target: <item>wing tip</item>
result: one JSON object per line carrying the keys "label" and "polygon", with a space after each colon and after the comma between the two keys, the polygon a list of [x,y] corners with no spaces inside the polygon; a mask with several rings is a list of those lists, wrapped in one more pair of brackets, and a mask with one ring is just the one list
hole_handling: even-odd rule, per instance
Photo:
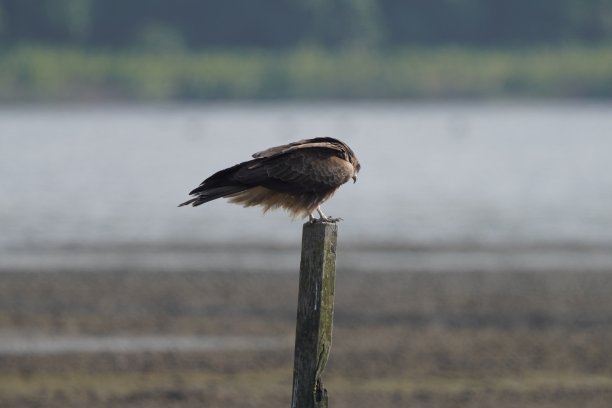
{"label": "wing tip", "polygon": [[188,205],[193,203],[199,198],[195,197],[197,198],[193,198],[178,205],[177,207],[180,207]]}

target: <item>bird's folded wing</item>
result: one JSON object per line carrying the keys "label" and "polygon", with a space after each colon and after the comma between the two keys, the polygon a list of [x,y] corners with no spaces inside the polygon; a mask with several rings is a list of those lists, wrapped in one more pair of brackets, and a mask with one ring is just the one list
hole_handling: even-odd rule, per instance
{"label": "bird's folded wing", "polygon": [[336,156],[335,152],[327,148],[310,148],[308,149],[294,150],[271,158],[253,162],[249,165],[243,167],[234,174],[233,178],[237,181],[250,185],[258,185],[270,188],[277,191],[296,193],[334,190],[350,179],[352,172],[351,164]]}
{"label": "bird's folded wing", "polygon": [[267,149],[256,153],[251,156],[254,158],[269,158],[278,155],[301,149],[318,148],[331,149],[340,153],[344,153],[341,147],[339,147],[337,143],[330,142],[334,139],[326,138],[317,138],[313,139],[306,139],[283,145]]}

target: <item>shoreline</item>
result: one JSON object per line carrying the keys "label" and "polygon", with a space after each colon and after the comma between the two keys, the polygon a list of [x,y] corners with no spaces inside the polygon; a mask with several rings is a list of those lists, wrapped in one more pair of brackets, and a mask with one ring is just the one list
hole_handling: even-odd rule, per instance
{"label": "shoreline", "polygon": [[[203,272],[236,271],[259,273],[292,273],[298,271],[300,251],[298,246],[282,244],[238,243],[191,243],[151,243],[95,244],[88,245],[76,244],[19,247],[0,249],[0,274],[15,271],[27,272],[46,271],[50,272],[73,271],[107,271],[130,270],[163,272],[198,271]],[[383,273],[405,271],[414,272],[487,271],[491,272],[528,271],[540,272],[581,270],[588,271],[612,271],[612,247],[602,243],[517,243],[509,244],[443,243],[435,244],[413,243],[396,244],[386,243],[349,243],[339,246],[338,270],[361,272],[377,271]]]}

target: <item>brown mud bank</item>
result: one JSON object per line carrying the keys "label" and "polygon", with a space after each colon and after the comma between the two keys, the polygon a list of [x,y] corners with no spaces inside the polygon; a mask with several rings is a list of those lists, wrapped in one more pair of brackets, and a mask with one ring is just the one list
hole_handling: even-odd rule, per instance
{"label": "brown mud bank", "polygon": [[[430,407],[576,407],[610,407],[612,398],[612,272],[569,272],[341,273],[337,274],[334,342],[325,379],[333,407],[409,406]],[[169,336],[285,339],[269,349],[198,350],[177,348],[87,352],[80,350],[19,355],[0,353],[0,407],[117,407],[121,406],[174,407],[212,407],[289,406],[291,389],[292,345],[297,299],[297,274],[280,273],[212,272],[172,272],[109,271],[105,272],[0,273],[0,339],[18,335],[24,338],[96,338]]]}

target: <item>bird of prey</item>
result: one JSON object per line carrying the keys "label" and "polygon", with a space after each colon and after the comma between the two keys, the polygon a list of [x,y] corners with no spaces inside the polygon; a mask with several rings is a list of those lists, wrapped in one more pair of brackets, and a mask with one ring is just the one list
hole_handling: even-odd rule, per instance
{"label": "bird of prey", "polygon": [[[195,207],[218,198],[229,198],[229,202],[240,204],[246,207],[261,205],[265,212],[271,209],[282,208],[288,211],[293,218],[309,216],[310,221],[334,222],[339,220],[324,215],[320,207],[321,203],[330,198],[339,187],[351,179],[355,182],[356,176],[360,169],[360,163],[352,150],[345,143],[333,138],[324,137],[303,140],[271,148],[252,155],[253,159],[233,166],[215,173],[190,192],[191,199],[178,206],[183,206],[191,204]],[[320,217],[317,221],[312,215],[316,209]]]}

